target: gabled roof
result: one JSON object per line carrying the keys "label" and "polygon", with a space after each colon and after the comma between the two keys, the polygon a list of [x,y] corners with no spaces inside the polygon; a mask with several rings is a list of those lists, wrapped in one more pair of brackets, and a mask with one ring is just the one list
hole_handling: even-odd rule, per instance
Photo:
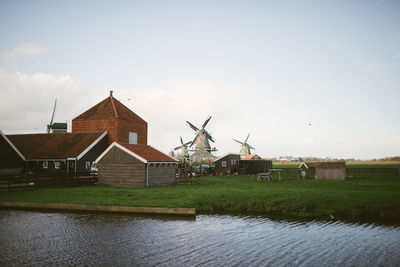
{"label": "gabled roof", "polygon": [[148,145],[130,144],[113,142],[96,160],[98,163],[113,147],[117,147],[122,150],[141,161],[144,163],[159,162],[169,162],[176,163],[177,160],[167,155]]}
{"label": "gabled roof", "polygon": [[107,132],[93,132],[89,133],[64,133],[42,134],[30,134],[8,135],[6,136],[24,156],[27,159],[62,159],[82,157],[87,151],[103,138],[106,136]]}
{"label": "gabled roof", "polygon": [[240,154],[234,153],[227,153],[215,159],[214,162],[218,161],[225,157],[229,155],[233,155],[241,157],[240,156]]}
{"label": "gabled roof", "polygon": [[249,154],[245,156],[241,159],[246,160],[250,160],[254,158],[259,159],[263,159],[256,154]]}
{"label": "gabled roof", "polygon": [[299,167],[299,170],[303,165],[307,170],[309,168],[305,162],[302,162]]}
{"label": "gabled roof", "polygon": [[72,120],[101,120],[113,118],[121,119],[131,121],[146,123],[143,119],[136,114],[112,96],[112,93],[110,93],[110,96],[75,118]]}

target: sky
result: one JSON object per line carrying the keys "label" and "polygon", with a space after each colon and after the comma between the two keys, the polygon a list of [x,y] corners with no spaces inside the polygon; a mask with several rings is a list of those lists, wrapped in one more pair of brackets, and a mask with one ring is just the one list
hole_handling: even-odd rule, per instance
{"label": "sky", "polygon": [[239,153],[240,145],[231,139],[244,140],[250,132],[249,142],[260,157],[299,156],[368,159],[400,155],[400,1],[370,1],[206,1],[12,1],[1,0],[0,5],[0,130],[6,134],[44,132],[50,120],[55,98],[58,102],[54,121],[67,122],[70,129],[72,119],[107,97],[112,89],[114,97],[148,122],[148,143],[166,153],[180,144],[179,137],[190,142],[195,136],[186,119],[199,128],[208,117],[213,116],[206,128],[214,137],[218,156],[231,152]]}

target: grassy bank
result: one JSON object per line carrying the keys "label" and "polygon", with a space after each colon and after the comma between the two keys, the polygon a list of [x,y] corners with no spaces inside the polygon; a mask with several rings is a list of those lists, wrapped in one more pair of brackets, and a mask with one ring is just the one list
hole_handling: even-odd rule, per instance
{"label": "grassy bank", "polygon": [[400,221],[400,178],[360,178],[341,181],[298,180],[292,177],[286,177],[280,182],[257,181],[255,176],[240,176],[238,177],[205,177],[193,179],[191,184],[149,188],[122,188],[103,186],[65,187],[0,191],[0,201],[8,201],[75,204],[108,205],[159,207],[179,207],[196,208],[197,213],[261,214],[302,218],[316,218],[327,219],[332,215],[338,218],[355,218],[389,219]]}

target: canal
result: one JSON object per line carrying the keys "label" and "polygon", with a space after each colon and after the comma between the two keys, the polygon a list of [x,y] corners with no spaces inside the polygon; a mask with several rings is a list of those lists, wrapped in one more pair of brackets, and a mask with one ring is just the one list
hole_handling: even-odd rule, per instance
{"label": "canal", "polygon": [[304,222],[281,220],[277,221],[261,217],[215,216],[201,215],[191,220],[135,216],[129,215],[96,213],[88,214],[0,210],[0,266],[74,266],[78,265],[117,266],[256,266],[400,266],[400,226],[388,226],[384,225],[318,221]]}

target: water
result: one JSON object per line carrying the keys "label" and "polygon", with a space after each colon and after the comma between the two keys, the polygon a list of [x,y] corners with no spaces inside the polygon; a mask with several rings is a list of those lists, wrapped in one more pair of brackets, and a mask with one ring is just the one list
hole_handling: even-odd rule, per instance
{"label": "water", "polygon": [[289,266],[400,266],[400,227],[369,224],[353,224],[341,222],[317,222],[274,221],[266,218],[254,217],[212,216],[199,216],[194,220],[140,217],[131,215],[109,214],[58,213],[0,210],[0,266],[74,266],[78,265],[115,266]]}

